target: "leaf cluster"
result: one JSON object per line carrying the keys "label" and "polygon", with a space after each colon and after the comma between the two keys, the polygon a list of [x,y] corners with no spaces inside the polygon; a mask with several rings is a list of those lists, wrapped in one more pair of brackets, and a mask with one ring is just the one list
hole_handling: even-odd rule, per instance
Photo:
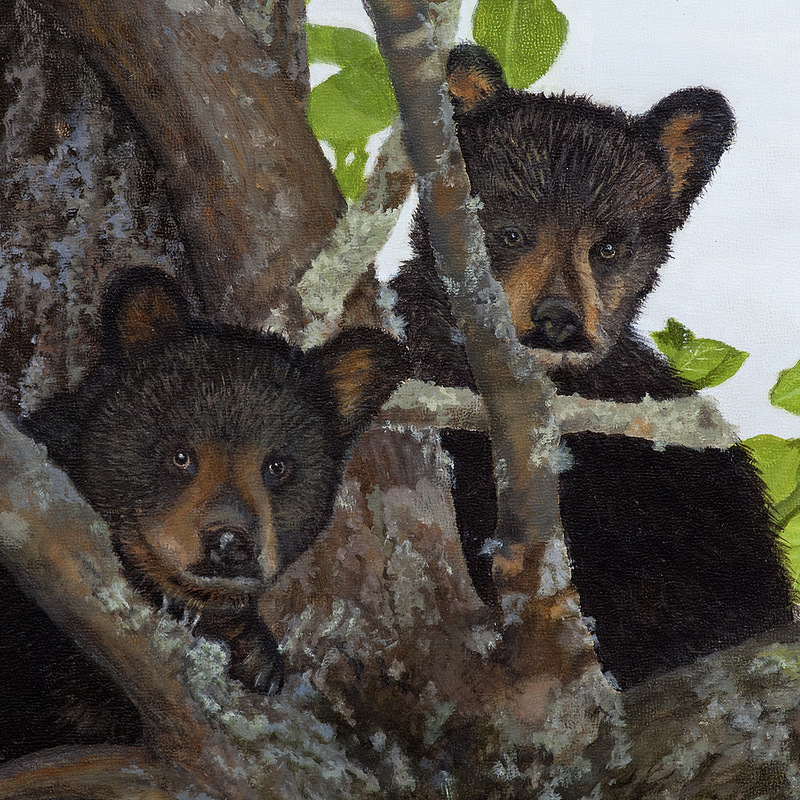
{"label": "leaf cluster", "polygon": [[[364,174],[368,158],[368,140],[392,123],[397,115],[397,105],[387,70],[374,39],[366,34],[352,29],[310,24],[306,26],[309,62],[333,65],[339,70],[314,88],[308,97],[307,116],[315,135],[333,149],[336,161],[334,172],[344,196],[356,200],[364,190]],[[568,22],[551,0],[478,0],[473,19],[473,34],[475,41],[494,54],[502,65],[509,85],[524,89],[543,75],[555,60],[566,38]]]}
{"label": "leaf cluster", "polygon": [[[775,522],[785,544],[790,568],[796,582],[800,587],[800,438],[785,439],[764,433],[743,441],[755,460],[773,505]],[[696,337],[690,330],[671,317],[663,330],[651,334],[658,348],[667,358],[672,367],[697,390],[719,385],[736,374],[748,356],[745,352],[716,340]],[[791,368],[781,371],[769,394],[772,405],[800,416],[800,361]]]}

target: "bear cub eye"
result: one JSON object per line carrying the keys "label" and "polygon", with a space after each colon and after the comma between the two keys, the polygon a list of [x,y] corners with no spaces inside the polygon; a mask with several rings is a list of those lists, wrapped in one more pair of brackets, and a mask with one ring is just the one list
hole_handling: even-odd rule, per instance
{"label": "bear cub eye", "polygon": [[524,242],[524,235],[517,227],[508,227],[503,229],[499,233],[499,238],[502,244],[508,247],[516,247],[520,245]]}
{"label": "bear cub eye", "polygon": [[197,458],[189,449],[179,448],[172,454],[172,462],[174,466],[192,477],[197,473]]}
{"label": "bear cub eye", "polygon": [[595,243],[591,248],[589,253],[592,264],[596,267],[603,269],[608,269],[614,267],[628,255],[628,246],[626,242],[615,239],[604,239]]}
{"label": "bear cub eye", "polygon": [[270,456],[265,459],[263,471],[265,485],[269,488],[274,488],[280,485],[285,479],[288,469],[286,461],[279,457],[274,457]]}
{"label": "bear cub eye", "polygon": [[608,260],[613,259],[617,257],[617,247],[614,243],[608,242],[604,242],[599,245],[598,252],[601,258]]}

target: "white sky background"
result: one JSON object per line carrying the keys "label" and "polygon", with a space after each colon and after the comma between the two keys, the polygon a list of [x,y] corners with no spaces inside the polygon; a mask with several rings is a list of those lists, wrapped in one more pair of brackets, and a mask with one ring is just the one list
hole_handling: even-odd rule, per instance
{"label": "white sky background", "polygon": [[[567,41],[555,64],[534,89],[583,94],[633,113],[643,112],[672,91],[689,86],[705,85],[724,92],[737,116],[737,135],[705,194],[697,201],[687,224],[674,238],[674,257],[662,270],[660,284],[647,303],[638,326],[643,333],[663,328],[666,319],[672,315],[699,336],[721,340],[751,354],[735,377],[712,391],[726,417],[739,426],[743,438],[764,432],[786,437],[800,437],[800,417],[770,406],[767,394],[780,371],[800,360],[800,0],[555,0],[570,23]],[[308,7],[309,21],[372,30],[358,0],[312,0]],[[397,235],[382,256],[384,270],[407,256],[406,241]],[[468,16],[462,22],[461,37],[469,38]]]}

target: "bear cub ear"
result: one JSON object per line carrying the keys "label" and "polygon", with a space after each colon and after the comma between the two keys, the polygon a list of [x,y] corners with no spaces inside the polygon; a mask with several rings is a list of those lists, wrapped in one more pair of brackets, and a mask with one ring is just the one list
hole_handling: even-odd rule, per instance
{"label": "bear cub ear", "polygon": [[409,369],[405,348],[388,334],[380,330],[369,328],[352,328],[344,331],[321,347],[310,351],[309,357],[319,360],[323,373],[334,398],[339,415],[345,424],[345,433],[348,438],[354,437],[376,416],[383,404],[399,384],[408,377]]}
{"label": "bear cub ear", "polygon": [[156,342],[167,332],[176,330],[186,323],[190,315],[188,304],[174,279],[157,268],[149,267],[138,267],[126,271],[113,281],[105,293],[101,307],[101,325],[103,348],[106,353],[127,357],[138,347]]}
{"label": "bear cub ear", "polygon": [[710,178],[722,155],[731,143],[735,128],[734,115],[726,100],[719,92],[704,88],[690,88],[673,93],[663,99],[638,120],[644,134],[659,147],[671,179],[671,191],[676,210],[683,222],[688,215],[690,207]]}
{"label": "bear cub ear", "polygon": [[489,102],[510,91],[503,74],[502,68],[497,60],[483,48],[474,44],[462,44],[451,50],[447,64],[448,87],[456,116],[465,115],[485,107]]}

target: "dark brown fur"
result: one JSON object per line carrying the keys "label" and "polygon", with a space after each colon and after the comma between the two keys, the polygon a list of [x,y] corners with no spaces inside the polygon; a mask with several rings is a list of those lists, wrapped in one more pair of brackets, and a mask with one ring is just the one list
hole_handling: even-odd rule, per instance
{"label": "dark brown fur", "polygon": [[[681,226],[732,137],[734,117],[722,95],[707,89],[688,89],[671,94],[643,116],[633,117],[582,98],[514,92],[505,85],[499,65],[478,47],[465,45],[452,52],[449,64],[458,135],[473,191],[481,200],[479,213],[493,272],[506,290],[516,333],[550,375],[560,393],[621,402],[688,396],[693,391],[662,359],[634,335],[631,324],[669,255],[672,234]],[[668,447],[661,453],[643,440],[586,433],[563,437],[571,466],[560,475],[561,514],[583,611],[597,631],[600,660],[624,687],[790,620],[791,592],[759,477],[742,447],[721,451]],[[474,386],[435,266],[423,219],[418,218],[414,238],[416,256],[394,281],[416,377],[449,385]],[[485,436],[445,430],[441,438],[454,459],[453,493],[463,546],[476,587],[487,603],[497,602],[484,542],[494,536],[496,505],[490,444]]]}
{"label": "dark brown fur", "polygon": [[[173,280],[153,268],[125,272],[109,289],[102,308],[103,350],[96,368],[71,392],[55,397],[23,423],[28,432],[47,446],[50,457],[64,468],[83,495],[110,524],[116,549],[128,577],[154,604],[197,619],[195,632],[223,641],[231,651],[231,673],[253,691],[274,692],[282,685],[283,666],[276,642],[255,609],[258,597],[299,554],[307,550],[329,522],[348,449],[405,374],[404,350],[384,332],[367,329],[350,329],[320,348],[305,353],[278,337],[193,319]],[[46,718],[38,723],[40,746],[84,742],[81,733],[68,726],[57,728]],[[27,750],[18,727],[0,729],[0,757]],[[52,691],[39,690],[57,714],[61,664],[51,664],[36,668],[54,676]],[[14,662],[18,690],[28,691],[25,654],[17,651],[3,655]],[[70,646],[55,630],[37,631],[24,616],[13,620],[34,643],[45,633]],[[87,705],[103,681],[97,670],[86,670]],[[3,588],[8,599],[18,591],[9,579]],[[14,692],[0,699],[13,707]],[[29,616],[40,622],[41,613],[32,608]],[[131,708],[122,702],[123,716],[131,717]],[[121,726],[134,737],[135,724]],[[93,734],[103,740],[102,727]]]}

